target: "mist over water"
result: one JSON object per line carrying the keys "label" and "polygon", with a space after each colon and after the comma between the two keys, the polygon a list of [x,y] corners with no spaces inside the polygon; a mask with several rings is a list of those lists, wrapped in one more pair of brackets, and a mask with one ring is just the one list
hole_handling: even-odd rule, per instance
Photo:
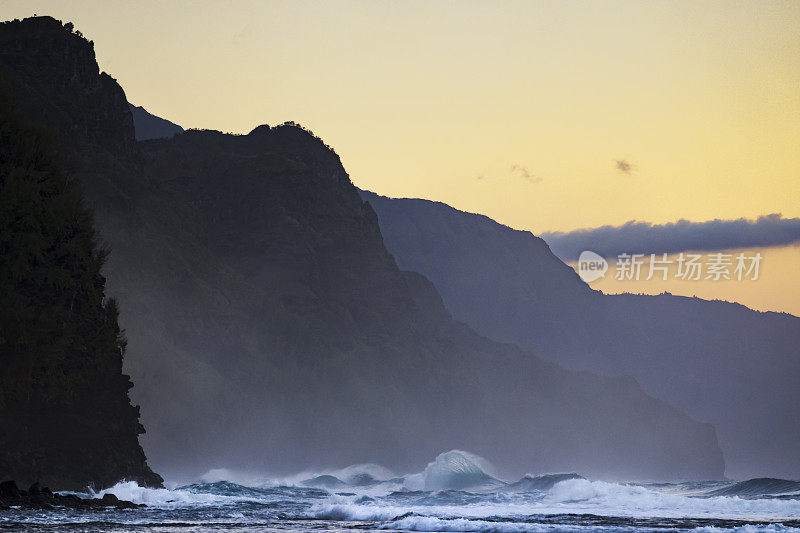
{"label": "mist over water", "polygon": [[123,511],[111,510],[77,514],[71,511],[47,511],[36,514],[13,512],[0,516],[0,528],[13,530],[39,527],[106,531],[148,529],[167,531],[230,529],[269,531],[290,529],[302,531],[376,529],[410,531],[531,532],[560,531],[698,531],[777,532],[800,531],[800,481],[756,479],[743,482],[721,481],[651,484],[611,483],[586,479],[577,474],[528,475],[514,483],[498,479],[486,470],[492,467],[484,458],[454,449],[439,455],[419,472],[399,475],[377,464],[365,464],[316,472],[303,472],[286,478],[263,478],[216,469],[208,472],[197,482],[170,489],[143,488],[134,482],[121,482],[112,487],[83,497],[100,497],[109,493],[148,507]]}

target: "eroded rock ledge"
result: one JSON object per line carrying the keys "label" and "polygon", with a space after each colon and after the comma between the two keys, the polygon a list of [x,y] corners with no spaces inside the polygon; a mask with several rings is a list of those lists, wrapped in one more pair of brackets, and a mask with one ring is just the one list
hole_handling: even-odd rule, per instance
{"label": "eroded rock ledge", "polygon": [[61,494],[52,492],[49,488],[40,486],[38,482],[33,484],[28,490],[22,490],[18,488],[15,481],[11,480],[0,483],[0,510],[5,510],[15,507],[30,509],[53,509],[58,508],[87,509],[110,508],[123,509],[145,507],[145,505],[118,499],[114,494],[106,494],[101,498],[82,498],[73,494]]}

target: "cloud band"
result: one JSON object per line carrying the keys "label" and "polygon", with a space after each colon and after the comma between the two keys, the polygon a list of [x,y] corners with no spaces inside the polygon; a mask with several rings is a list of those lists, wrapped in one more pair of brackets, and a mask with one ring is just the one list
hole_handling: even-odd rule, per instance
{"label": "cloud band", "polygon": [[732,220],[717,219],[705,222],[693,222],[685,220],[659,225],[632,220],[620,226],[605,226],[566,232],[549,232],[541,235],[558,257],[567,262],[575,261],[583,250],[591,250],[607,258],[615,257],[621,253],[676,253],[684,251],[713,251],[748,248],[781,246],[800,243],[800,218],[783,218],[781,214],[770,214],[751,220],[743,218]]}

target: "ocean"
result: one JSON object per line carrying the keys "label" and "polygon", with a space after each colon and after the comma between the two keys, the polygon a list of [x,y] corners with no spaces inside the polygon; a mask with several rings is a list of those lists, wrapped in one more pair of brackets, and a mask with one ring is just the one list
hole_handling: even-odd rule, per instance
{"label": "ocean", "polygon": [[339,470],[300,474],[287,479],[231,480],[234,475],[222,470],[208,472],[204,481],[167,489],[144,488],[133,482],[121,482],[106,490],[78,494],[87,498],[109,494],[147,506],[137,509],[79,510],[61,509],[35,511],[19,509],[0,511],[0,530],[51,531],[205,531],[228,530],[253,531],[403,531],[507,533],[546,532],[626,532],[667,531],[800,532],[800,481],[770,479],[649,484],[604,482],[586,479],[576,474],[528,475],[515,482],[501,481],[490,473],[484,461],[461,451],[444,452],[422,472],[399,476],[377,465],[357,465]]}

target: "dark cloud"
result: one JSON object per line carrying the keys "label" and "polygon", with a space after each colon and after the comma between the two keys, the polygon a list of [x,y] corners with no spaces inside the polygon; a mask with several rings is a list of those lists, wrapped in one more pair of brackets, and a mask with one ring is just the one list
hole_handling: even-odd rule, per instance
{"label": "dark cloud", "polygon": [[510,167],[510,171],[511,175],[519,177],[531,183],[536,183],[542,181],[541,177],[534,174],[525,166],[515,164]]}
{"label": "dark cloud", "polygon": [[683,251],[712,251],[800,244],[800,218],[785,219],[781,214],[770,214],[757,219],[715,220],[704,222],[691,222],[686,220],[660,225],[636,221],[630,221],[620,226],[605,226],[568,232],[549,232],[541,235],[558,257],[565,261],[575,261],[582,251],[591,250],[605,257],[615,257],[620,253],[677,253]]}
{"label": "dark cloud", "polygon": [[633,165],[628,161],[624,159],[615,160],[615,166],[618,171],[625,174],[631,174],[633,171]]}

